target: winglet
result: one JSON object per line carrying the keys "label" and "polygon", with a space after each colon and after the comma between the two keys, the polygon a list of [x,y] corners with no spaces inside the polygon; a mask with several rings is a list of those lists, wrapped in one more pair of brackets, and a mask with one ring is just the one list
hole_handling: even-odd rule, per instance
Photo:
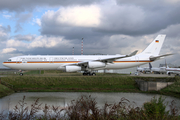
{"label": "winglet", "polygon": [[128,55],[126,56],[130,57],[134,55],[137,55],[135,54],[139,51],[137,50],[135,50],[135,51],[131,53]]}

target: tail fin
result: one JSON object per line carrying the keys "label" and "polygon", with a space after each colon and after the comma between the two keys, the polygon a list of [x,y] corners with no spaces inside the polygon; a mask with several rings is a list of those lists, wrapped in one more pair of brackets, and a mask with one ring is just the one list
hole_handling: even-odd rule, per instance
{"label": "tail fin", "polygon": [[163,35],[158,35],[151,43],[142,53],[143,54],[152,54],[154,56],[159,55],[162,45],[166,36],[167,35],[165,35],[161,34]]}
{"label": "tail fin", "polygon": [[149,64],[149,68],[151,71],[152,66],[150,62]]}

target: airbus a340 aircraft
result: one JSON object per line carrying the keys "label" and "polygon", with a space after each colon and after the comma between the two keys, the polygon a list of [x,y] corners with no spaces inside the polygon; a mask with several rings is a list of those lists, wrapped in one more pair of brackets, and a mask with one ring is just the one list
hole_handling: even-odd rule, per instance
{"label": "airbus a340 aircraft", "polygon": [[[132,53],[128,55],[32,55],[13,57],[8,59],[8,61],[4,62],[3,63],[4,66],[14,69],[25,70],[63,70],[67,72],[69,72],[84,71],[83,75],[97,75],[92,71],[96,70],[105,69],[121,69],[133,67],[145,64],[151,62],[152,62],[164,56],[167,56],[172,54],[159,55],[160,51],[166,35],[158,35],[145,50],[141,53],[136,55],[137,51],[135,51]],[[23,75],[22,73],[19,74]]]}

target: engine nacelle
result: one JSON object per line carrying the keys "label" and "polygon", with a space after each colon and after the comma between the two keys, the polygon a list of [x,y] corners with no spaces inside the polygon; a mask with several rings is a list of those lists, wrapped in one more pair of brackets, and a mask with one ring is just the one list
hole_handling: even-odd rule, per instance
{"label": "engine nacelle", "polygon": [[68,72],[74,72],[82,70],[81,69],[81,67],[79,66],[65,66],[65,71]]}
{"label": "engine nacelle", "polygon": [[88,67],[91,69],[97,68],[101,68],[106,66],[106,64],[102,62],[88,62]]}

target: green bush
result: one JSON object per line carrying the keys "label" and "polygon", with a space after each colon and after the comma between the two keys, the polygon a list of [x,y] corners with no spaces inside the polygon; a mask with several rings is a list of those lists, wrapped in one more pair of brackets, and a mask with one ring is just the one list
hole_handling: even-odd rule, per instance
{"label": "green bush", "polygon": [[164,105],[165,98],[162,98],[162,96],[158,98],[158,99],[154,97],[152,98],[150,102],[143,103],[145,104],[143,105],[145,113],[148,117],[149,118],[164,119],[162,118],[170,112],[167,112],[165,111],[166,107],[165,103]]}

